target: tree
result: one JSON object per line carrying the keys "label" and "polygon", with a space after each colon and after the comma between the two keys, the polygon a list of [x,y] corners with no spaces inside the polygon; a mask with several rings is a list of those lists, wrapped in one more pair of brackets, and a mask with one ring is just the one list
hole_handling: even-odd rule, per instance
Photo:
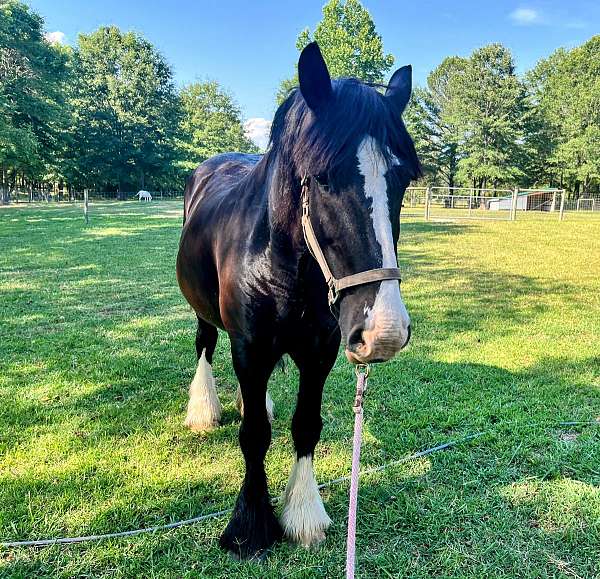
{"label": "tree", "polygon": [[429,75],[426,89],[415,89],[411,104],[406,114],[407,125],[415,138],[415,143],[425,169],[426,176],[433,182],[443,181],[450,187],[460,184],[468,184],[476,188],[497,187],[502,184],[513,184],[525,178],[524,170],[533,160],[534,139],[528,139],[527,130],[534,131],[536,121],[533,108],[528,102],[524,84],[516,75],[514,62],[509,50],[499,44],[491,44],[475,51],[468,58],[448,57]]}
{"label": "tree", "polygon": [[172,78],[172,71],[165,60],[149,42],[134,32],[123,33],[115,26],[101,28],[91,34],[79,36],[79,44],[74,56],[74,79],[71,100],[75,116],[73,136],[76,144],[75,180],[87,187],[116,187],[117,191],[122,191],[124,187],[146,187],[149,182],[155,186],[165,181],[176,155],[175,138],[179,118],[177,97]]}
{"label": "tree", "polygon": [[460,133],[456,122],[457,116],[457,88],[465,71],[467,61],[459,57],[448,57],[428,76],[426,89],[415,88],[410,104],[404,116],[408,128],[414,141],[426,176],[436,183],[442,180],[450,187],[454,186],[458,168]]}
{"label": "tree", "polygon": [[459,157],[457,177],[463,182],[471,183],[475,189],[513,183],[522,177],[524,136],[525,88],[515,73],[515,65],[510,50],[499,44],[491,44],[475,51],[467,61],[463,71],[452,86],[456,90],[453,109],[449,115],[449,122],[460,131]]}
{"label": "tree", "polygon": [[20,2],[13,0],[0,1],[0,192],[3,203],[9,200],[10,190],[19,181],[23,184],[41,180],[53,173],[57,174],[60,151],[64,150],[64,131],[69,119],[65,102],[65,88],[68,75],[68,51],[50,44],[44,39],[42,18]]}
{"label": "tree", "polygon": [[[382,38],[376,31],[375,25],[369,13],[358,0],[330,0],[323,8],[323,17],[312,34],[308,28],[301,32],[296,41],[296,47],[300,52],[310,41],[317,41],[327,64],[332,77],[355,77],[367,82],[381,83],[394,62],[392,54],[384,54]],[[277,94],[277,102],[281,103],[293,87],[298,86],[297,74],[290,79],[283,81]]]}
{"label": "tree", "polygon": [[224,91],[215,81],[202,83],[193,83],[183,88],[179,95],[181,110],[180,134],[178,143],[181,153],[181,166],[188,171],[195,169],[199,163],[213,155],[229,151],[248,152],[256,153],[259,149],[245,136],[241,118],[241,112],[231,95]]}
{"label": "tree", "polygon": [[584,44],[569,51],[560,48],[547,59],[540,61],[527,77],[529,90],[533,104],[536,108],[536,118],[539,129],[537,142],[549,169],[547,177],[556,179],[562,187],[566,185],[577,194],[587,194],[600,186],[600,89],[600,35],[596,35]]}

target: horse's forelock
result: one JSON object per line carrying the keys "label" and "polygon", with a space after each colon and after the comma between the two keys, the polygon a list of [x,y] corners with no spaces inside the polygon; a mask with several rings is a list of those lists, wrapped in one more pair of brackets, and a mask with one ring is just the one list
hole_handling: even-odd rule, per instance
{"label": "horse's forelock", "polygon": [[408,134],[400,116],[394,109],[393,105],[374,86],[363,83],[355,79],[339,79],[333,81],[334,99],[327,110],[316,116],[306,104],[299,90],[294,89],[276,112],[272,126],[268,154],[276,156],[282,166],[293,167],[298,173],[308,172],[319,173],[328,171],[344,162],[350,156],[356,154],[357,147],[367,134],[373,137],[385,155],[389,154],[402,158],[413,179],[420,175],[420,167],[412,140]]}

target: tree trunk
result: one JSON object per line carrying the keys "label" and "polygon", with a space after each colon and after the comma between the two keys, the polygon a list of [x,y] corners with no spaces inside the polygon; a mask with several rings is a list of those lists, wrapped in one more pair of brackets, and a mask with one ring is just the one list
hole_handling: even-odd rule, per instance
{"label": "tree trunk", "polygon": [[1,204],[5,204],[6,187],[5,170],[4,166],[0,166],[0,202]]}
{"label": "tree trunk", "polygon": [[121,181],[119,178],[117,189],[117,199],[119,200],[123,200],[125,199],[122,191],[121,190]]}

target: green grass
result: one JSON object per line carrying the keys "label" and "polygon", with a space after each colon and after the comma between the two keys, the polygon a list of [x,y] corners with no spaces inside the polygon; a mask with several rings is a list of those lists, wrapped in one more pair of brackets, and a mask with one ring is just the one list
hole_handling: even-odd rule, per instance
{"label": "green grass", "polygon": [[[366,404],[363,467],[381,464],[441,442],[483,429],[490,432],[476,441],[365,478],[360,487],[358,534],[358,577],[600,577],[600,427],[559,428],[558,420],[595,420],[600,414],[600,219],[568,215],[563,224],[548,216],[521,216],[518,222],[425,223],[414,219],[403,223],[400,249],[404,298],[413,320],[412,346],[395,360],[374,369]],[[234,407],[235,380],[225,338],[221,336],[214,366],[225,414],[223,427],[200,437],[183,428],[187,386],[195,370],[194,317],[179,293],[173,269],[181,223],[179,202],[93,204],[90,225],[84,226],[80,207],[51,205],[1,208],[0,222],[0,541],[110,532],[160,524],[232,505],[244,474],[237,439],[239,419]],[[0,550],[0,577],[341,577],[344,565],[347,486],[339,485],[324,492],[325,505],[334,522],[322,547],[309,551],[287,544],[278,545],[265,563],[237,563],[219,550],[217,539],[227,520],[222,518],[173,531],[99,543],[38,549]],[[325,426],[315,461],[320,482],[349,472],[352,425],[353,371],[340,357],[326,385],[323,408]],[[272,494],[282,491],[292,462],[290,427],[297,375],[290,365],[272,377],[271,390],[277,413],[267,467]]]}

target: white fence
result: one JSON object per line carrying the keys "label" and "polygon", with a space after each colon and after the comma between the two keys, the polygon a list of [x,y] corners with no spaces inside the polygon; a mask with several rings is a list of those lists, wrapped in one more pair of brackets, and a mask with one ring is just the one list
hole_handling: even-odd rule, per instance
{"label": "white fence", "polygon": [[566,203],[566,210],[583,211],[600,212],[600,197],[595,197],[581,198],[574,200],[568,200]]}
{"label": "white fence", "polygon": [[[493,220],[515,220],[519,212],[543,212],[556,213],[561,221],[564,217],[564,212],[571,209],[567,206],[565,191],[561,189],[482,189],[459,187],[433,187],[409,187],[406,191],[403,204],[403,216],[421,216],[428,220],[482,219]],[[600,199],[597,206],[600,210]],[[590,207],[596,207],[593,202]]]}
{"label": "white fence", "polygon": [[[56,192],[47,190],[43,190],[23,191],[17,190],[11,192],[9,197],[10,203],[47,202],[70,202],[83,201],[85,196],[85,191],[69,191],[65,190]],[[139,192],[129,191],[123,191],[119,192],[113,191],[88,191],[88,198],[91,200],[136,200]],[[179,191],[149,191],[154,200],[179,198],[183,196],[183,190]]]}

